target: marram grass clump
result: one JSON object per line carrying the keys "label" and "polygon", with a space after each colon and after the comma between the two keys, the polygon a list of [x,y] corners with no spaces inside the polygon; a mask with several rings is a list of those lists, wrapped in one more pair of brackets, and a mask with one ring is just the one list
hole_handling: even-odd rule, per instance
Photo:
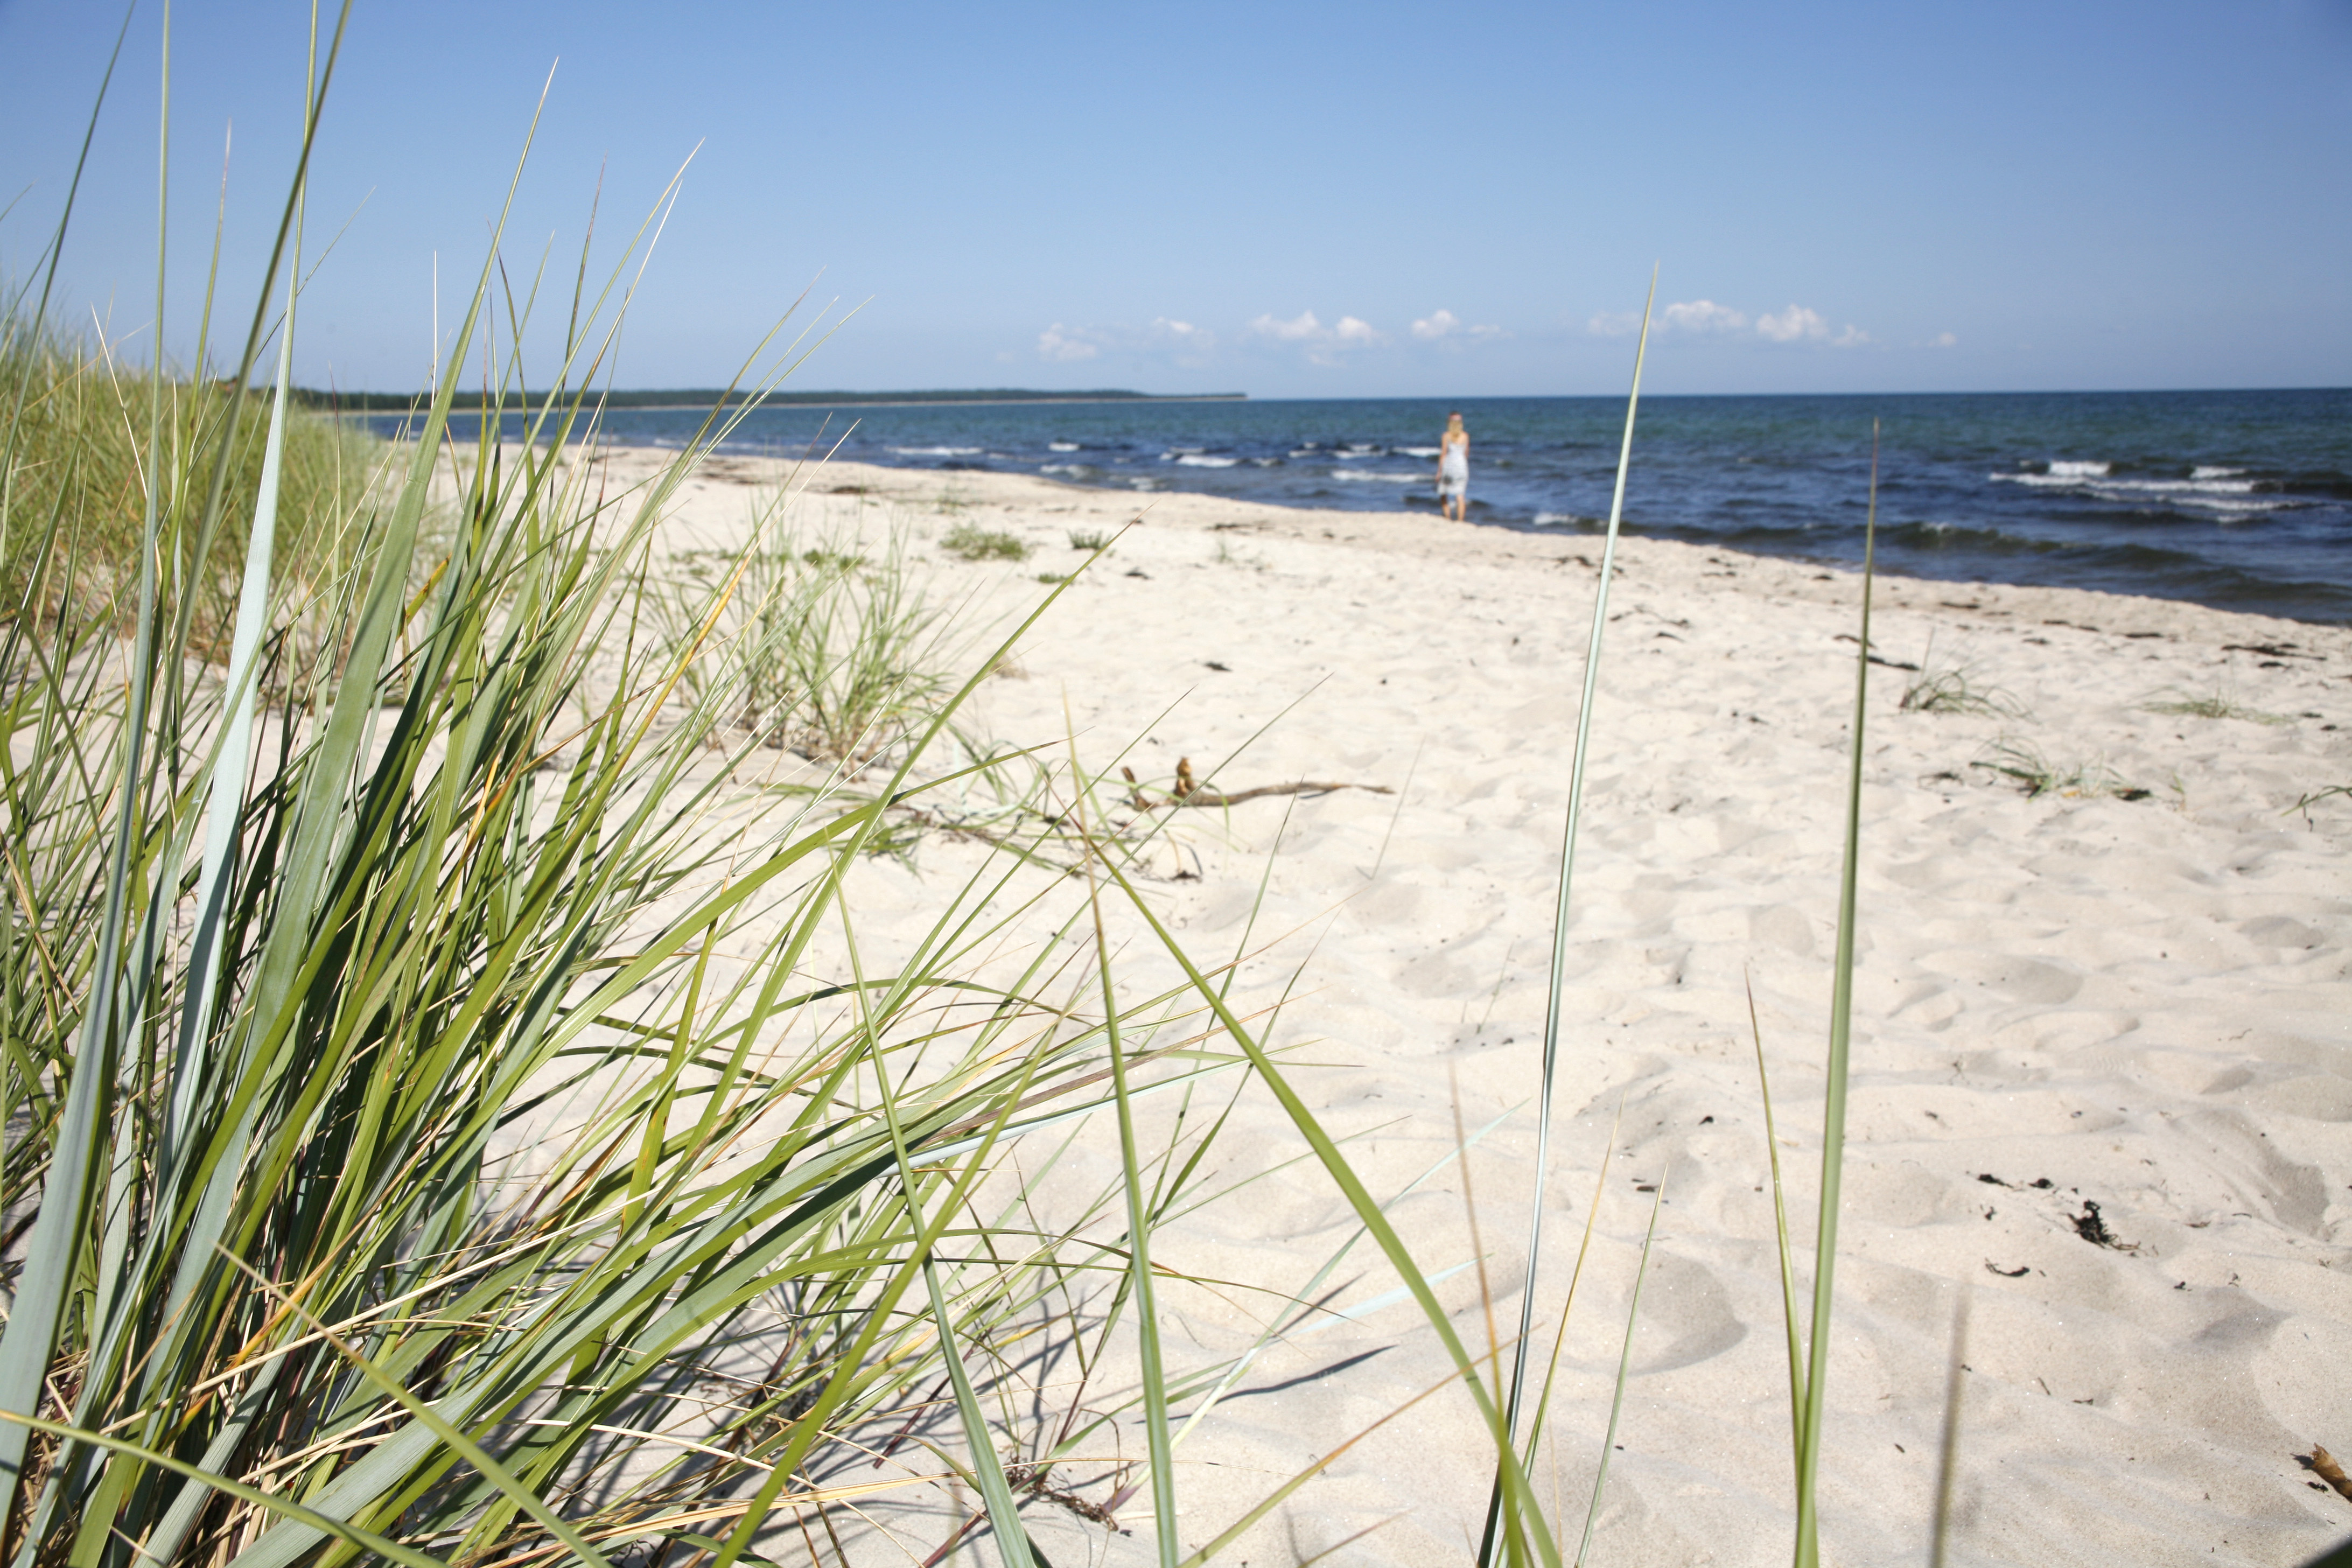
{"label": "marram grass clump", "polygon": [[[0,444],[0,492],[8,524],[0,530],[0,602],[9,612],[57,616],[66,599],[111,605],[123,626],[135,615],[138,554],[148,488],[142,472],[152,410],[166,453],[226,458],[212,571],[196,574],[185,606],[198,650],[223,654],[238,587],[235,566],[244,551],[259,489],[268,400],[266,391],[235,391],[238,382],[152,373],[121,362],[111,345],[38,321],[21,290],[10,290],[0,309],[0,416],[8,421]],[[290,412],[282,427],[276,569],[282,579],[313,594],[327,594],[351,567],[358,540],[347,531],[354,507],[386,459],[385,447],[356,424],[320,412]],[[199,493],[177,499],[187,514],[202,515],[214,473],[206,467],[174,470],[173,477]],[[195,565],[196,541],[166,535],[180,568]],[[62,554],[43,560],[52,519]]]}

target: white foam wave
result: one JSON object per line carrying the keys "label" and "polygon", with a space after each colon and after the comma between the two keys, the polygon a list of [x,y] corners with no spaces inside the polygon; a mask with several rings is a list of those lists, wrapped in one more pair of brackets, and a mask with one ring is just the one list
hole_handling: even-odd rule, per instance
{"label": "white foam wave", "polygon": [[1313,458],[1322,456],[1317,446],[1310,445],[1288,451],[1287,456],[1293,458]]}
{"label": "white foam wave", "polygon": [[1241,459],[1236,458],[1188,453],[1175,458],[1179,465],[1217,468],[1235,467]]}
{"label": "white foam wave", "polygon": [[1048,464],[1041,467],[1038,471],[1042,474],[1055,474],[1081,475],[1093,471],[1087,465],[1076,464]]}
{"label": "white foam wave", "polygon": [[1049,450],[1055,452],[1074,452],[1081,449],[1080,444],[1075,442],[1055,441],[1049,443]]}
{"label": "white foam wave", "polygon": [[[1991,479],[2039,488],[2061,489],[2097,500],[2122,504],[2143,500],[2161,500],[2173,505],[2225,514],[2225,520],[2295,507],[2295,500],[2283,496],[2255,498],[2258,480],[2200,476],[2185,480],[2121,479],[2107,478],[2103,474],[1993,474]],[[2200,475],[2243,470],[2195,470]]]}
{"label": "white foam wave", "polygon": [[2104,477],[2111,472],[2113,463],[2105,461],[2052,461],[2048,466],[2048,476],[2054,478],[2083,478]]}
{"label": "white foam wave", "polygon": [[2242,475],[2245,470],[2240,468],[2200,465],[2193,468],[2191,480],[2210,480],[2230,479]]}
{"label": "white foam wave", "polygon": [[1425,481],[1429,476],[1417,471],[1405,473],[1379,472],[1356,469],[1335,469],[1331,471],[1331,478],[1344,480],[1412,483]]}
{"label": "white foam wave", "polygon": [[1426,458],[1438,456],[1441,448],[1423,447],[1401,447],[1392,449],[1397,453],[1405,456]]}
{"label": "white foam wave", "polygon": [[958,457],[979,455],[984,450],[981,447],[894,447],[890,449],[897,455],[914,456]]}

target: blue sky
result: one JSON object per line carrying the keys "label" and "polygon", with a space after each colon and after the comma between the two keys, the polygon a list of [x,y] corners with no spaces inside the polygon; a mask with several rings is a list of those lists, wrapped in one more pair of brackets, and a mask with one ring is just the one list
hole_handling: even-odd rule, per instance
{"label": "blue sky", "polygon": [[[568,283],[602,179],[594,261],[607,264],[682,163],[685,180],[634,304],[617,380],[644,387],[719,383],[797,296],[858,309],[797,376],[805,387],[1115,386],[1281,396],[1599,393],[1621,389],[1650,263],[1662,267],[1651,388],[1682,393],[2315,385],[2352,380],[2352,0],[1974,0],[1974,4],[1077,5],[456,4],[360,0],[328,107],[310,206],[312,249],[339,236],[304,297],[297,373],[310,383],[405,390],[431,363],[436,255],[446,328],[478,268],[543,80],[557,68],[506,243],[510,276],[550,263]],[[171,352],[193,349],[229,125],[234,124],[220,296],[247,313],[298,132],[307,6],[280,0],[183,0],[174,16]],[[0,0],[0,273],[23,276],[54,221],[121,10],[87,0]],[[159,0],[142,0],[101,126],[60,276],[67,300],[143,357],[152,340]]]}

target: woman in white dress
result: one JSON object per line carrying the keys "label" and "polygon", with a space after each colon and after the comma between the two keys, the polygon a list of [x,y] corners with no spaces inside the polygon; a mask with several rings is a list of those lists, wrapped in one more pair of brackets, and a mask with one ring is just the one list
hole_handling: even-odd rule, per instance
{"label": "woman in white dress", "polygon": [[1451,521],[1466,521],[1466,496],[1469,439],[1460,412],[1450,412],[1439,451],[1437,473],[1437,488],[1443,512]]}

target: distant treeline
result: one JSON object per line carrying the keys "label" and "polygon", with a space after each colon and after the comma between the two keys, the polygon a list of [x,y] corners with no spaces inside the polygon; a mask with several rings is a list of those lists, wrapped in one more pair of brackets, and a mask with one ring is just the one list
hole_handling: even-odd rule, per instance
{"label": "distant treeline", "polygon": [[[971,403],[1079,403],[1121,401],[1224,401],[1246,399],[1243,392],[1167,396],[1116,388],[1064,392],[1001,388],[933,391],[875,392],[771,392],[760,400],[768,405],[840,406]],[[751,400],[748,392],[712,388],[616,391],[593,395],[607,408],[709,408],[720,405],[734,405]],[[294,394],[311,406],[352,412],[420,412],[426,403],[426,394],[360,393],[297,388]],[[478,412],[493,400],[479,392],[459,391],[453,399],[454,411]],[[500,400],[509,410],[538,405],[543,402],[546,393],[507,393]]]}

